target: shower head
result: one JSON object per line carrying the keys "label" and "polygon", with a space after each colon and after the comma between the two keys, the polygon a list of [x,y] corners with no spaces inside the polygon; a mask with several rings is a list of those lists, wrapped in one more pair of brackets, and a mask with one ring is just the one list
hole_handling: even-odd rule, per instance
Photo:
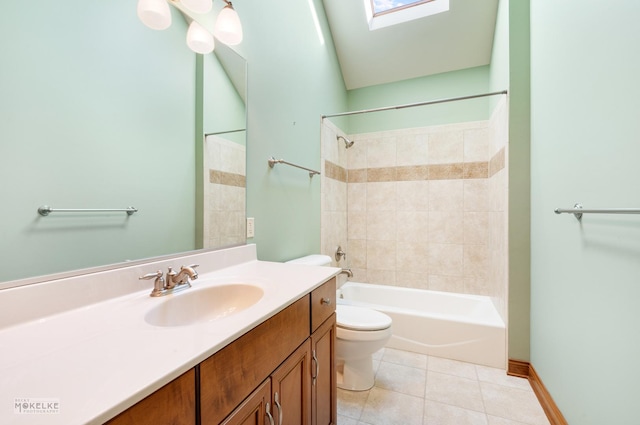
{"label": "shower head", "polygon": [[343,139],[342,140],[344,141],[346,149],[350,148],[354,143],[354,141],[351,141],[344,137],[339,135],[338,137],[337,135],[337,140]]}

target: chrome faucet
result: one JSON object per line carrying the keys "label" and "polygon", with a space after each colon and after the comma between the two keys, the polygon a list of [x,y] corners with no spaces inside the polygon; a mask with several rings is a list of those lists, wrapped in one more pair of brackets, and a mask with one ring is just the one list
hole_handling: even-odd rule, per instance
{"label": "chrome faucet", "polygon": [[168,269],[166,282],[165,287],[167,289],[171,289],[177,286],[186,284],[186,285],[190,286],[190,279],[194,280],[198,278],[198,274],[194,269],[199,266],[194,264],[190,266],[181,266],[180,271],[176,273],[170,266]]}
{"label": "chrome faucet", "polygon": [[194,269],[199,266],[195,264],[190,266],[181,266],[179,273],[169,267],[166,280],[165,279],[161,270],[154,273],[150,273],[138,278],[141,280],[147,280],[154,279],[154,287],[150,295],[152,297],[157,297],[167,295],[191,287],[190,279],[194,280],[198,278],[198,274]]}

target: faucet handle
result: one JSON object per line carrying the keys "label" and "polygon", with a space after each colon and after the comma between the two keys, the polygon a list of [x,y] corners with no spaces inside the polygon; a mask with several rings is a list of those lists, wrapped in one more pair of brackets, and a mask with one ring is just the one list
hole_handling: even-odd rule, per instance
{"label": "faucet handle", "polygon": [[158,270],[157,272],[153,273],[149,273],[139,277],[139,280],[146,280],[155,279],[154,284],[154,288],[150,296],[159,296],[162,292],[165,286],[165,282],[162,271]]}
{"label": "faucet handle", "polygon": [[139,277],[139,280],[144,280],[157,279],[161,279],[163,275],[162,271],[160,270],[156,271],[158,272],[153,273],[149,273]]}

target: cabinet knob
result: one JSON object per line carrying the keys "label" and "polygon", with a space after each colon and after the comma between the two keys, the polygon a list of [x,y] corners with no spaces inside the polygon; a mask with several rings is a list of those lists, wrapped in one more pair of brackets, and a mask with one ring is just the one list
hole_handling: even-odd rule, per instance
{"label": "cabinet knob", "polygon": [[321,300],[321,304],[328,305],[332,304],[331,303],[331,299],[329,298],[322,298]]}

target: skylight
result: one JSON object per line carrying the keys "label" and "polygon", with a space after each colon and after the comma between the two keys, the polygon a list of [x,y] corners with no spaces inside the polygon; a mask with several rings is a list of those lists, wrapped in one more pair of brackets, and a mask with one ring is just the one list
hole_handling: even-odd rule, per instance
{"label": "skylight", "polygon": [[449,0],[364,0],[366,12],[370,30],[373,30],[414,20],[444,12],[449,11]]}
{"label": "skylight", "polygon": [[373,4],[373,8],[374,14],[379,14],[381,13],[412,6],[417,4],[429,2],[433,0],[371,0]]}

